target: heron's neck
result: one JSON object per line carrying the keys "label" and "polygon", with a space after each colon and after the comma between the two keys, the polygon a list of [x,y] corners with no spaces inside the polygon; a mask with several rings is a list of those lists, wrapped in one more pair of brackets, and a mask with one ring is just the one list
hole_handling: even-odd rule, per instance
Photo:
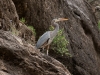
{"label": "heron's neck", "polygon": [[59,26],[58,23],[54,22],[55,29],[54,30],[54,31],[58,31],[59,30]]}
{"label": "heron's neck", "polygon": [[54,22],[52,25],[56,28],[52,31],[52,35],[54,38],[57,34],[59,30],[59,25],[58,24]]}

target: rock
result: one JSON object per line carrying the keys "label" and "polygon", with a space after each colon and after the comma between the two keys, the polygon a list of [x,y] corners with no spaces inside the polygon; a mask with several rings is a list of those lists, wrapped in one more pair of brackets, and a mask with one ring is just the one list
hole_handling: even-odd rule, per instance
{"label": "rock", "polygon": [[35,44],[35,35],[31,32],[33,31],[29,29],[24,23],[20,22],[19,17],[16,10],[14,3],[10,0],[7,2],[4,1],[6,0],[1,1],[3,0],[0,0],[0,6],[1,4],[0,9],[0,29],[7,31],[11,31],[12,33],[13,34],[22,38],[26,41],[32,44]]}
{"label": "rock", "polygon": [[[49,30],[49,26],[51,25],[51,20],[55,18],[62,17],[70,19],[64,23],[59,23],[61,28],[62,26],[65,30],[66,39],[69,41],[68,49],[70,53],[72,56],[72,58],[69,58],[69,61],[67,58],[58,56],[59,57],[55,57],[60,61],[65,64],[73,75],[100,75],[100,68],[98,67],[100,63],[100,57],[99,59],[100,51],[100,32],[98,28],[97,21],[97,20],[94,14],[95,14],[90,4],[85,0],[46,0],[48,1],[44,0],[41,1],[37,0],[30,1],[28,0],[22,1],[20,2],[21,4],[18,4],[18,1],[13,0],[17,9],[18,13],[20,13],[20,17],[21,16],[24,14],[20,12],[22,8],[18,9],[22,4],[23,12],[25,10],[26,13],[24,15],[25,18],[30,25],[33,25],[36,30],[37,34],[37,40],[40,35],[42,35],[45,31]],[[55,55],[53,56],[57,56],[57,54],[53,53],[50,53]],[[60,58],[62,58],[62,59],[58,59]],[[25,7],[26,5],[26,9]],[[62,62],[63,61],[65,62]],[[69,64],[66,64],[67,63]]]}
{"label": "rock", "polygon": [[[21,39],[13,35],[12,34],[11,32],[4,31],[0,30],[0,64],[1,62],[0,67],[0,74],[3,75],[71,75],[69,71],[67,70],[65,66],[55,59],[51,57],[41,53],[33,47],[31,45],[25,44],[21,41]],[[20,39],[20,41],[18,40]]]}
{"label": "rock", "polygon": [[22,38],[29,43],[33,45],[35,45],[35,35],[31,29],[27,27],[24,23],[20,22],[19,23],[19,28],[17,29],[18,33],[18,36]]}
{"label": "rock", "polygon": [[[30,30],[30,29],[26,27],[28,26],[25,26],[25,24],[20,23],[16,10],[14,3],[13,4],[12,0],[7,0],[9,1],[4,0],[0,0],[0,30],[1,28],[0,33],[0,75],[71,75],[70,73],[65,66],[55,59],[51,57],[45,55],[39,52],[39,50],[36,50],[34,46],[33,46],[29,43],[26,41],[32,38],[30,37],[33,36],[33,35]],[[22,35],[27,35],[27,37],[23,37]],[[29,38],[28,36],[29,34]],[[32,40],[34,40],[33,38]],[[25,39],[22,39],[23,38]]]}
{"label": "rock", "polygon": [[[70,19],[67,22],[63,23],[59,23],[61,28],[62,26],[65,30],[66,39],[69,41],[68,49],[70,53],[72,56],[71,58],[67,59],[66,56],[60,57],[59,55],[55,54],[56,58],[66,66],[67,66],[70,71],[73,75],[100,75],[100,66],[99,68],[100,60],[100,32],[98,28],[97,21],[97,20],[94,14],[95,14],[90,4],[85,0],[40,0],[10,0],[8,1],[4,0],[0,0],[0,25],[1,27],[0,28],[4,30],[9,30],[11,29],[9,25],[10,23],[11,22],[15,24],[15,26],[16,30],[19,26],[19,19],[17,14],[16,11],[16,9],[18,13],[20,18],[24,17],[28,24],[34,26],[35,30],[36,28],[37,36],[37,40],[40,35],[41,35],[46,31],[48,30],[50,25],[51,25],[51,20],[55,18],[62,17]],[[42,74],[51,75],[57,74],[60,75],[61,72],[61,75],[67,74],[65,72],[69,73],[63,66],[61,67],[60,63],[57,62],[59,61],[54,61],[52,57],[46,56],[42,54],[37,50],[33,49],[35,47],[33,47],[25,41],[19,39],[15,39],[14,40],[15,36],[10,35],[9,31],[7,35],[5,34],[6,38],[8,36],[10,37],[6,39],[2,37],[5,35],[0,36],[3,38],[0,42],[1,47],[0,51],[1,55],[1,60],[4,64],[5,65],[4,67],[2,66],[4,70],[2,71],[0,71],[3,75],[4,72],[7,72],[4,74],[19,75],[31,75],[29,74],[40,75]],[[6,44],[3,43],[5,43],[3,40],[3,39],[6,40]],[[1,34],[7,33],[2,31]],[[49,62],[53,60],[53,61],[57,63]],[[11,13],[8,12],[8,10],[9,8]],[[40,63],[44,60],[43,64]],[[15,7],[14,5],[15,3]],[[12,11],[11,9],[12,7]]]}

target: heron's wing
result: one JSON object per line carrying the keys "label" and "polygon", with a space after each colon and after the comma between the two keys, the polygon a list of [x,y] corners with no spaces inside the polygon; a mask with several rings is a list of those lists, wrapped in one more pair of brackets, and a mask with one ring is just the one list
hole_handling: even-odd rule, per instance
{"label": "heron's wing", "polygon": [[36,47],[39,48],[46,42],[47,42],[47,41],[50,37],[50,31],[48,31],[44,33],[39,39],[36,44]]}

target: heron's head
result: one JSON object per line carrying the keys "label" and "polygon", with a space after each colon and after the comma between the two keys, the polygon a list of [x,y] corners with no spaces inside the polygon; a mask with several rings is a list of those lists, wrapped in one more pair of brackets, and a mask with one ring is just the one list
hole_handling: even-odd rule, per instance
{"label": "heron's head", "polygon": [[55,21],[53,22],[56,22],[68,20],[69,19],[63,18],[58,18],[53,20]]}

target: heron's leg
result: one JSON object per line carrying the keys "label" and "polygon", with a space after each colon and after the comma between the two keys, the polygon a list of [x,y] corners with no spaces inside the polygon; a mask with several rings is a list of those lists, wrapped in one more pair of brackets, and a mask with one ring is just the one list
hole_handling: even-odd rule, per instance
{"label": "heron's leg", "polygon": [[47,54],[48,56],[49,48],[49,44],[47,47]]}

